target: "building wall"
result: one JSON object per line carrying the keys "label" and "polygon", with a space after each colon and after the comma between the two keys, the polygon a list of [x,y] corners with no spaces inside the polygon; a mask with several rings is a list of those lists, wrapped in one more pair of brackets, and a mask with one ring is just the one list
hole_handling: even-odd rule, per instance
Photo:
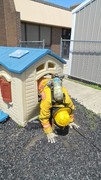
{"label": "building wall", "polygon": [[19,13],[15,11],[15,9],[14,5],[13,0],[1,0],[0,3],[0,45],[15,46],[19,43],[19,40],[21,36],[20,29],[20,15]]}
{"label": "building wall", "polygon": [[[32,42],[27,44],[27,41],[43,41],[44,39],[45,44],[45,48],[48,48],[55,52],[56,54],[60,55],[60,43],[61,37],[65,39],[70,39],[69,35],[70,33],[70,29],[66,28],[58,27],[54,26],[50,26],[39,24],[23,22],[21,24],[21,37],[22,43],[21,41],[22,46],[26,45],[26,44],[31,47],[36,47],[36,43]],[[67,31],[62,31],[65,29]],[[41,46],[42,48],[42,43]]]}
{"label": "building wall", "polygon": [[6,45],[7,44],[6,35],[6,30],[5,25],[4,14],[3,1],[4,0],[1,0],[0,3],[0,44],[2,45]]}
{"label": "building wall", "polygon": [[60,40],[62,36],[62,28],[57,27],[59,28],[53,27],[52,30],[52,43],[51,48],[55,53],[60,54]]}
{"label": "building wall", "polygon": [[71,28],[72,22],[72,12],[65,8],[61,8],[54,6],[52,6],[48,4],[43,3],[44,1],[40,2],[42,1],[39,2],[31,0],[14,0],[15,6],[17,11],[21,13],[21,21],[24,21],[41,24],[45,24],[55,26]]}
{"label": "building wall", "polygon": [[[71,42],[71,52],[70,56],[71,64],[71,69],[70,74],[73,78],[74,77],[88,81],[99,84],[101,84],[101,76],[100,72],[101,64],[101,32],[101,9],[100,11],[101,4],[101,0],[95,0],[89,1],[91,0],[86,0],[82,5],[73,11],[74,23],[72,30],[72,34],[71,39],[75,41],[73,42]],[[78,39],[78,43],[77,41]]]}
{"label": "building wall", "polygon": [[[48,48],[55,52],[56,54],[60,55],[60,40],[62,36],[62,28],[71,29],[72,21],[72,13],[68,9],[56,7],[48,4],[45,4],[43,0],[43,2],[39,1],[40,2],[27,0],[25,4],[25,0],[19,1],[21,0],[14,0],[16,11],[19,11],[21,16],[22,28],[22,36],[21,40],[24,41],[40,41],[45,40],[45,48]],[[42,35],[42,28],[44,29],[44,33]],[[24,25],[25,22],[25,27]]]}
{"label": "building wall", "polygon": [[100,21],[101,17],[101,10],[100,12],[101,1],[99,0],[92,0],[89,4],[85,5],[85,7],[81,9],[82,10],[76,12],[76,16],[75,33],[75,38],[73,39],[78,40],[82,40],[101,41],[101,32],[100,34],[101,29],[101,25]]}
{"label": "building wall", "polygon": [[[0,3],[0,45],[9,46],[19,46],[21,45],[20,41],[40,41],[45,40],[45,48],[48,48],[53,50],[56,54],[60,55],[60,40],[62,36],[62,30],[63,28],[67,29],[71,29],[71,19],[72,15],[70,11],[68,9],[56,7],[48,4],[31,0],[1,0]],[[30,47],[32,46],[27,45]]]}

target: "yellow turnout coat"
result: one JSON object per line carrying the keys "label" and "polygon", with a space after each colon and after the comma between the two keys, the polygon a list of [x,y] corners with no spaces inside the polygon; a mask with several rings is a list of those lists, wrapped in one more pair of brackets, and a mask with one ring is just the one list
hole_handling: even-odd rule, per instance
{"label": "yellow turnout coat", "polygon": [[[43,80],[43,85],[42,82],[40,88],[39,86],[41,97],[42,95],[42,99],[40,103],[40,113],[39,118],[43,127],[44,132],[47,134],[53,132],[52,125],[51,125],[49,120],[51,116],[51,109],[53,105],[52,102],[52,97],[51,88],[48,86],[44,84],[46,84],[46,80]],[[57,105],[59,104],[55,104],[54,107],[69,107],[72,109],[70,110],[74,110],[74,105],[65,87],[62,87],[62,90],[65,96],[63,104]],[[64,105],[65,103],[65,106]],[[72,120],[73,122],[73,119]]]}

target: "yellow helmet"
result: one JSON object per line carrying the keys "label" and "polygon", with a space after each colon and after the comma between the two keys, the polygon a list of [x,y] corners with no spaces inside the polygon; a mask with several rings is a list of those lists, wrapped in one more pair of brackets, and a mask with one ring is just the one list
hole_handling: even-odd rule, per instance
{"label": "yellow helmet", "polygon": [[58,109],[53,115],[56,125],[64,127],[68,125],[69,123],[73,121],[70,117],[70,115],[69,115],[71,111],[71,109],[69,108],[60,108],[62,109]]}

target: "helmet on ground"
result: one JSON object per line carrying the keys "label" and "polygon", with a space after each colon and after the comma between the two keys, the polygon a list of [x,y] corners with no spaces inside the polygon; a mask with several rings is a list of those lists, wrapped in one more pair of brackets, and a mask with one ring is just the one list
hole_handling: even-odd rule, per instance
{"label": "helmet on ground", "polygon": [[64,127],[67,126],[71,121],[72,123],[72,118],[71,120],[69,113],[70,115],[71,110],[68,108],[60,108],[62,109],[58,109],[53,115],[54,120],[56,125],[61,126],[59,127]]}

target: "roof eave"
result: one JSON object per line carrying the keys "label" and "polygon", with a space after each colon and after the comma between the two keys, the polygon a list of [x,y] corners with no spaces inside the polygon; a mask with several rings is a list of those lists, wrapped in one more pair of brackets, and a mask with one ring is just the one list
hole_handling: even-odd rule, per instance
{"label": "roof eave", "polygon": [[87,0],[85,1],[78,6],[74,9],[73,8],[72,14],[76,13],[89,4],[93,1],[95,0]]}

